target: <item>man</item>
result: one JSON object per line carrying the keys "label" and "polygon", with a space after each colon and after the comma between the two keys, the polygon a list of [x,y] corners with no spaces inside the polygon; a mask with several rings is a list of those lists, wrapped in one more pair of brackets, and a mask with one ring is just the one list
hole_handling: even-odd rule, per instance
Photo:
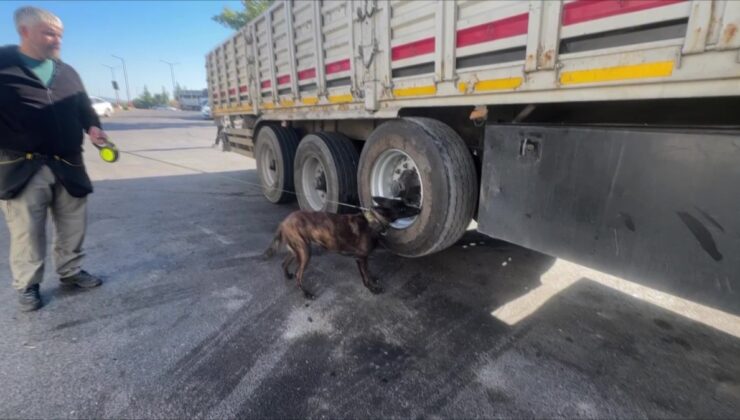
{"label": "man", "polygon": [[92,142],[99,145],[105,144],[106,136],[78,75],[72,67],[60,61],[59,54],[63,30],[62,21],[50,12],[32,7],[22,7],[15,12],[15,24],[21,40],[20,46],[0,47],[0,202],[10,233],[10,263],[14,287],[18,292],[21,311],[32,311],[42,307],[38,286],[43,278],[46,244],[46,215],[50,212],[54,226],[55,240],[53,253],[56,270],[63,285],[86,288],[99,286],[102,281],[81,269],[86,222],[86,196],[93,190],[82,160],[83,131],[87,132]]}

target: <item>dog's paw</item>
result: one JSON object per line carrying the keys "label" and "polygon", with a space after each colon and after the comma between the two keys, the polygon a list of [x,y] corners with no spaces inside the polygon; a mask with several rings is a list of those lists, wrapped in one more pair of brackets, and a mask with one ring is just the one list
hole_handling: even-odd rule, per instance
{"label": "dog's paw", "polygon": [[371,286],[367,288],[374,294],[379,294],[383,293],[384,290],[382,286],[378,284],[371,285]]}
{"label": "dog's paw", "polygon": [[303,293],[305,298],[309,300],[313,300],[315,299],[315,295],[308,291],[304,290]]}
{"label": "dog's paw", "polygon": [[293,273],[288,273],[290,272],[286,273],[285,272],[284,277],[287,279],[285,280],[290,280],[294,278],[294,277]]}

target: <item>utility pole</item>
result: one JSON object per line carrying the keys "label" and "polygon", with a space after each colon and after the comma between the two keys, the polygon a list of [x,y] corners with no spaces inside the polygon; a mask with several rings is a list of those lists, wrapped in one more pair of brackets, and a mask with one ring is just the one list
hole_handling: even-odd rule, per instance
{"label": "utility pole", "polygon": [[172,91],[172,98],[173,100],[177,100],[176,95],[176,85],[174,71],[174,66],[180,64],[178,63],[174,63],[163,60],[159,60],[168,65],[170,66],[173,90]]}
{"label": "utility pole", "polygon": [[129,87],[125,62],[125,60],[121,57],[114,55],[112,55],[113,57],[118,59],[121,60],[123,67],[124,77],[126,86],[127,102],[127,106],[131,106],[131,101]]}
{"label": "utility pole", "polygon": [[111,70],[112,82],[113,87],[116,95],[116,104],[120,109],[120,100],[119,96],[118,87],[115,76],[115,70],[114,72],[115,67],[104,64],[101,64],[106,67],[107,67]]}

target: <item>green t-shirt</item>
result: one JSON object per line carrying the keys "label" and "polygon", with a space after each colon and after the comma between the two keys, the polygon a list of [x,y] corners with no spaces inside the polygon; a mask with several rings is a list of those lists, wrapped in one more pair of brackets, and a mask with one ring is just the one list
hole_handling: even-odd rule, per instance
{"label": "green t-shirt", "polygon": [[52,79],[54,71],[55,65],[54,61],[50,59],[42,60],[37,60],[20,53],[20,56],[24,66],[30,70],[48,87]]}

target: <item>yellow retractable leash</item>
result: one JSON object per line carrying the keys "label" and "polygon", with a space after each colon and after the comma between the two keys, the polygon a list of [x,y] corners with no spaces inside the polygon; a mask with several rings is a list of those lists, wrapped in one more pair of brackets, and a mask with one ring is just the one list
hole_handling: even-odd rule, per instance
{"label": "yellow retractable leash", "polygon": [[98,148],[101,159],[109,163],[113,163],[117,161],[119,157],[119,153],[117,148],[115,144],[110,141],[111,140],[106,139],[106,144],[101,146],[94,143],[95,147]]}

